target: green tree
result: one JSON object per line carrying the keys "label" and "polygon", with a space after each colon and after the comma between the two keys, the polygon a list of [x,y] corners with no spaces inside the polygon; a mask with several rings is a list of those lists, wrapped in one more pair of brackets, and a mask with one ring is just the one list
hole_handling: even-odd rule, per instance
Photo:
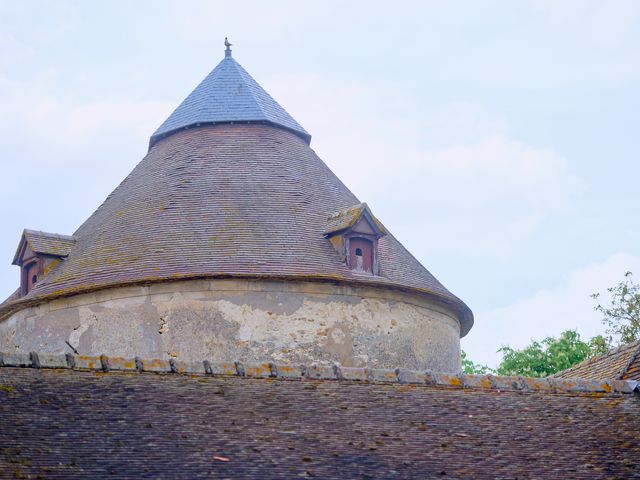
{"label": "green tree", "polygon": [[597,303],[595,310],[600,312],[603,316],[602,323],[607,326],[608,342],[611,343],[615,339],[617,344],[626,344],[634,341],[640,339],[640,284],[634,282],[632,272],[628,271],[624,274],[625,279],[616,285],[607,289],[610,295],[610,302],[606,305],[600,304],[600,293],[593,293],[591,296]]}
{"label": "green tree", "polygon": [[608,346],[607,339],[601,336],[595,337],[589,341],[583,341],[577,331],[569,330],[562,333],[559,338],[548,337],[540,341],[534,341],[522,350],[514,349],[508,346],[502,347],[499,351],[504,356],[496,372],[501,375],[520,375],[532,377],[545,377],[566,369],[584,360],[607,350]]}
{"label": "green tree", "polygon": [[461,352],[461,359],[462,373],[467,374],[476,375],[480,375],[493,372],[487,365],[476,364],[468,358],[466,353],[463,349]]}

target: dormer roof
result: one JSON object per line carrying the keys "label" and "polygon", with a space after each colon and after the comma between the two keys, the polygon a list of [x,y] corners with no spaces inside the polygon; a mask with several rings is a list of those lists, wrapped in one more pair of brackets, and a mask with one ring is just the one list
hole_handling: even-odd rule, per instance
{"label": "dormer roof", "polygon": [[324,234],[329,237],[354,227],[362,219],[368,223],[374,235],[381,237],[388,233],[386,229],[378,219],[374,216],[366,203],[360,203],[353,206],[335,213],[329,216]]}
{"label": "dormer roof", "polygon": [[67,257],[75,244],[75,237],[38,231],[25,229],[21,238],[12,263],[14,265],[20,265],[24,255],[26,246],[35,254],[56,257]]}
{"label": "dormer roof", "polygon": [[309,143],[312,136],[301,125],[286,112],[284,108],[269,95],[231,55],[231,51],[228,49],[225,57],[161,125],[151,137],[150,147],[159,140],[177,131],[203,125],[226,123],[267,123],[291,131]]}

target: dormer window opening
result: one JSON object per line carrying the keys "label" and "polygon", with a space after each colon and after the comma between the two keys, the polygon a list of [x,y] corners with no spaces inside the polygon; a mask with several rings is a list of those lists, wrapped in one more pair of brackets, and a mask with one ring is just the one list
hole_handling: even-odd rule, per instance
{"label": "dormer window opening", "polygon": [[29,293],[32,289],[38,279],[38,261],[36,260],[25,264],[22,268],[22,289],[23,295]]}
{"label": "dormer window opening", "polygon": [[349,240],[349,249],[351,254],[349,256],[349,268],[356,271],[366,273],[373,273],[373,243],[371,240],[361,237],[351,237]]}

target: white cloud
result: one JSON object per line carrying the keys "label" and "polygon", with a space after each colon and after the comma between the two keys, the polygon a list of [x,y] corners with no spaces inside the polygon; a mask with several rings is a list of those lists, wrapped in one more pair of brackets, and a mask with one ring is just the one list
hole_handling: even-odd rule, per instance
{"label": "white cloud", "polygon": [[529,2],[537,9],[543,12],[551,22],[574,27],[583,38],[605,47],[615,47],[623,45],[632,33],[637,28],[640,17],[640,3],[634,0],[614,0],[600,1],[566,0],[559,2],[555,0],[534,0]]}
{"label": "white cloud", "polygon": [[475,324],[471,332],[463,341],[463,348],[475,362],[484,363],[495,366],[501,357],[494,352],[503,345],[521,348],[529,344],[532,339],[539,340],[547,336],[556,336],[566,329],[577,329],[584,339],[603,333],[605,329],[601,322],[601,315],[594,310],[594,301],[588,296],[597,292],[603,294],[602,298],[606,299],[606,289],[623,280],[623,274],[628,270],[640,273],[640,258],[626,253],[618,253],[611,256],[601,263],[593,263],[569,272],[561,283],[551,288],[542,289],[530,296],[517,301],[510,305],[487,312],[477,313]]}
{"label": "white cloud", "polygon": [[214,35],[218,36],[222,32],[228,32],[231,42],[236,38],[255,38],[258,31],[261,42],[279,38],[286,38],[291,30],[310,29],[319,24],[325,30],[328,24],[322,20],[330,21],[336,9],[334,2],[320,2],[314,3],[289,0],[274,2],[255,1],[251,2],[213,2],[202,0],[192,0],[186,9],[184,4],[169,4],[171,24],[174,32],[192,41],[208,40]]}
{"label": "white cloud", "polygon": [[33,132],[37,132],[38,148],[48,151],[48,155],[40,158],[50,166],[56,163],[66,164],[74,157],[69,155],[84,151],[94,151],[107,143],[113,143],[114,139],[118,139],[117,143],[124,144],[134,142],[143,147],[151,134],[174,107],[173,103],[160,101],[134,101],[126,99],[110,101],[94,100],[79,102],[69,98],[60,98],[52,93],[54,75],[50,72],[26,81],[14,81],[0,75],[0,104],[4,105],[0,113],[0,128],[3,132],[0,142],[4,148],[11,146],[22,149],[21,142],[32,143]]}
{"label": "white cloud", "polygon": [[274,95],[315,136],[312,145],[336,173],[360,198],[394,219],[393,230],[403,238],[419,239],[425,251],[465,250],[474,254],[489,254],[503,257],[511,250],[513,243],[536,232],[546,218],[571,208],[573,196],[582,188],[582,181],[570,171],[568,160],[552,150],[529,145],[509,137],[505,120],[462,105],[427,115],[410,107],[410,102],[399,93],[356,84],[326,82],[312,75],[273,78],[265,82]]}

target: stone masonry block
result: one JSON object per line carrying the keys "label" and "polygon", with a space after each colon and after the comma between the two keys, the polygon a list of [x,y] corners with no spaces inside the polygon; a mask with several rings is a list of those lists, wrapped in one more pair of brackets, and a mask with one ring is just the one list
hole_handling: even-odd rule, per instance
{"label": "stone masonry block", "polygon": [[69,368],[66,355],[64,354],[50,354],[42,353],[38,355],[41,368]]}
{"label": "stone masonry block", "polygon": [[31,356],[27,353],[3,353],[2,358],[3,362],[5,366],[22,367],[30,367],[32,364]]}
{"label": "stone masonry block", "polygon": [[79,355],[74,355],[74,360],[75,368],[81,370],[102,370],[102,363],[100,357]]}
{"label": "stone masonry block", "polygon": [[428,370],[423,373],[424,381],[427,385],[435,385],[437,381],[436,379],[436,375],[432,370]]}
{"label": "stone masonry block", "polygon": [[186,374],[195,374],[199,375],[207,373],[205,370],[204,362],[188,362],[177,360],[174,362],[175,368],[177,373]]}
{"label": "stone masonry block", "polygon": [[366,368],[348,367],[341,367],[340,371],[342,378],[346,380],[359,381],[366,381],[368,380]]}
{"label": "stone masonry block", "polygon": [[108,361],[110,370],[123,371],[137,371],[135,358],[110,357],[109,356]]}
{"label": "stone masonry block", "polygon": [[249,377],[267,378],[272,376],[270,364],[267,362],[263,363],[250,363],[244,364],[245,375]]}
{"label": "stone masonry block", "polygon": [[462,380],[460,374],[452,374],[438,373],[434,373],[433,376],[435,380],[435,384],[441,386],[462,387]]}
{"label": "stone masonry block", "polygon": [[283,365],[277,365],[276,368],[278,378],[293,379],[301,379],[303,376],[303,370],[301,366]]}
{"label": "stone masonry block", "polygon": [[144,372],[168,373],[172,371],[171,366],[168,360],[158,359],[142,359],[142,367]]}
{"label": "stone masonry block", "polygon": [[410,384],[425,384],[425,378],[424,373],[413,370],[397,369],[397,375],[399,383]]}
{"label": "stone masonry block", "polygon": [[367,376],[369,381],[381,383],[398,382],[398,376],[396,370],[380,369],[367,369]]}
{"label": "stone masonry block", "polygon": [[547,378],[521,377],[523,389],[529,391],[550,393],[556,390],[554,386]]}
{"label": "stone masonry block", "polygon": [[211,375],[224,375],[228,376],[233,375],[237,375],[236,365],[232,362],[226,362],[224,363],[210,363],[211,371]]}
{"label": "stone masonry block", "polygon": [[621,393],[633,393],[636,389],[640,390],[640,382],[633,380],[622,380],[613,382],[614,389]]}
{"label": "stone masonry block", "polygon": [[[593,380],[583,379],[582,381],[587,391],[594,393],[609,393],[615,390],[611,381],[607,380]],[[555,387],[560,379],[549,379]]]}
{"label": "stone masonry block", "polygon": [[494,386],[495,389],[500,390],[523,390],[523,381],[521,377],[517,376],[496,376],[490,375],[489,377]]}
{"label": "stone masonry block", "polygon": [[462,384],[465,388],[473,388],[492,389],[493,385],[489,376],[485,375],[473,375],[463,374],[460,376]]}
{"label": "stone masonry block", "polygon": [[337,371],[337,367],[333,366],[317,365],[315,364],[308,367],[307,368],[305,376],[309,379],[338,379]]}

